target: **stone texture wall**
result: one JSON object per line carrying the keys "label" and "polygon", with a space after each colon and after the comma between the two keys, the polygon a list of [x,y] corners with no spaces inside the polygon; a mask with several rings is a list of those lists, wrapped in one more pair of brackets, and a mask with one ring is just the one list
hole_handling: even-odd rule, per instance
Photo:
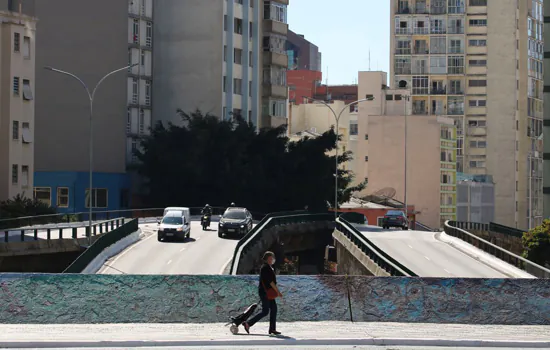
{"label": "stone texture wall", "polygon": [[[350,320],[350,310],[354,321],[499,324],[550,324],[550,280],[458,279],[436,279],[380,277],[310,276],[279,276],[279,285],[285,296],[285,303],[279,302],[279,321],[293,321]],[[237,314],[250,304],[258,301],[256,276],[167,276],[107,275],[30,275],[0,274],[0,323],[68,324],[73,323],[193,323],[226,322],[229,315]]]}

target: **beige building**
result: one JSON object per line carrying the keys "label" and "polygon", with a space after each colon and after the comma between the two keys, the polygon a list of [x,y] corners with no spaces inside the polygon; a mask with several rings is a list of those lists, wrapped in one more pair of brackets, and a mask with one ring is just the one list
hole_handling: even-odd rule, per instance
{"label": "beige building", "polygon": [[32,198],[33,194],[34,150],[34,137],[35,119],[34,115],[35,55],[36,19],[16,12],[0,11],[1,22],[0,29],[0,169],[0,201],[8,199],[20,194]]}
{"label": "beige building", "polygon": [[181,118],[175,113],[178,108],[188,112],[200,111],[222,117],[226,121],[237,114],[259,127],[285,124],[287,116],[287,97],[286,70],[288,63],[285,46],[288,29],[287,18],[288,0],[272,0],[268,1],[248,0],[164,0],[155,2],[154,8],[155,14],[154,86],[155,90],[154,120],[181,124]]}
{"label": "beige building", "polygon": [[412,115],[446,116],[454,119],[458,134],[457,165],[459,171],[474,175],[492,175],[495,181],[496,203],[495,222],[524,229],[538,224],[542,219],[542,162],[541,143],[543,104],[543,63],[543,5],[541,0],[490,0],[391,0],[391,68],[390,85],[396,85],[403,80],[412,95]]}
{"label": "beige building", "polygon": [[[383,72],[359,72],[359,97],[375,97],[373,101],[362,102],[359,106],[356,139],[350,142],[350,149],[355,152],[354,170],[358,179],[368,178],[368,185],[363,194],[372,194],[388,188],[395,191],[394,199],[405,203],[405,170],[407,183],[406,190],[406,201],[408,205],[414,205],[417,213],[416,220],[432,228],[441,228],[445,220],[456,220],[456,129],[452,119],[442,116],[417,115],[411,114],[412,101],[407,101],[408,90],[390,90],[386,85],[387,74]],[[405,146],[407,150],[405,158]]]}

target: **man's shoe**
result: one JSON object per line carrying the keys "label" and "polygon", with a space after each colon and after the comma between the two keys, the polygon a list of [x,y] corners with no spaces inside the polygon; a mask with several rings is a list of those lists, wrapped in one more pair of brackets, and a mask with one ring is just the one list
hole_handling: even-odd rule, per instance
{"label": "man's shoe", "polygon": [[271,335],[279,335],[282,333],[274,330],[270,330],[269,333]]}

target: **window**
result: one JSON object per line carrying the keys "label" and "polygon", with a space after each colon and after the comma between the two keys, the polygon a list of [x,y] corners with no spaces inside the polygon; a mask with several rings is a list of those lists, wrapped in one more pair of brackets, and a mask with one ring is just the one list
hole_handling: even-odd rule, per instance
{"label": "window", "polygon": [[[107,208],[108,206],[108,190],[106,189],[101,189],[97,188],[92,190],[92,194],[91,198],[92,208]],[[86,208],[90,208],[90,193],[89,189],[86,189],[85,194],[85,204]]]}
{"label": "window", "polygon": [[49,207],[51,207],[51,188],[47,187],[35,187],[34,190],[34,199],[35,199],[45,204]]}
{"label": "window", "polygon": [[69,207],[69,188],[65,187],[58,187],[57,190],[57,207],[61,208],[65,208]]}
{"label": "window", "polygon": [[386,101],[392,101],[393,99],[393,94],[387,94],[385,97]]}
{"label": "window", "polygon": [[471,127],[486,127],[486,121],[482,120],[469,120],[468,122],[468,126]]}
{"label": "window", "polygon": [[473,40],[469,40],[469,46],[472,46],[483,47],[487,46],[487,41],[484,39],[471,39]]}
{"label": "window", "polygon": [[18,77],[14,77],[13,80],[13,91],[14,95],[19,95],[20,91],[20,78]]}
{"label": "window", "polygon": [[349,134],[352,136],[354,136],[358,135],[358,124],[356,123],[351,123],[350,126]]}
{"label": "window", "polygon": [[469,21],[469,25],[475,27],[487,26],[487,19],[470,19]]}
{"label": "window", "polygon": [[129,133],[131,132],[131,110],[129,107],[127,110],[127,117],[126,132]]}
{"label": "window", "polygon": [[486,141],[473,140],[471,141],[470,142],[470,148],[486,148]]}
{"label": "window", "polygon": [[139,21],[138,19],[134,19],[133,22],[133,42],[134,44],[138,44],[139,42]]}
{"label": "window", "polygon": [[145,67],[145,51],[142,50],[141,53],[140,62],[141,60],[141,66],[144,67]]}
{"label": "window", "polygon": [[368,140],[369,139],[368,134],[365,134],[365,140]]}
{"label": "window", "polygon": [[280,22],[285,23],[287,22],[286,15],[287,10],[287,6],[282,4],[277,3],[273,3],[270,1],[264,1],[264,19],[276,21]]}
{"label": "window", "polygon": [[153,28],[152,23],[153,22],[147,22],[146,25],[146,46],[148,47],[152,47]]}
{"label": "window", "polygon": [[132,101],[130,101],[134,104],[138,104],[138,79],[136,78],[132,78]]}
{"label": "window", "polygon": [[463,74],[464,72],[464,56],[449,56],[447,62],[448,60],[448,74]]}
{"label": "window", "polygon": [[472,66],[486,66],[487,64],[487,60],[480,60],[472,59],[474,60],[469,60],[469,65]]}
{"label": "window", "polygon": [[470,100],[469,102],[469,106],[472,107],[485,107],[486,105],[486,100]]}
{"label": "window", "polygon": [[12,139],[15,140],[19,140],[19,122],[17,121],[13,121],[12,128]]}
{"label": "window", "polygon": [[487,6],[487,0],[469,0],[469,6]]}
{"label": "window", "polygon": [[146,80],[145,83],[145,104],[146,106],[150,106],[151,104],[151,82],[150,80]]}
{"label": "window", "polygon": [[123,208],[129,208],[130,200],[130,193],[129,189],[121,189],[120,194],[120,207]]}
{"label": "window", "polygon": [[485,161],[471,161],[469,162],[470,168],[485,168]]}
{"label": "window", "polygon": [[468,81],[469,85],[469,87],[486,87],[487,85],[487,81],[485,80],[473,80],[473,79]]}
{"label": "window", "polygon": [[140,109],[139,122],[139,134],[143,134],[145,129],[145,113],[144,109]]}
{"label": "window", "polygon": [[228,19],[227,15],[224,15],[223,23],[224,27],[224,31],[227,31],[228,27]]}
{"label": "window", "polygon": [[234,78],[233,81],[233,93],[238,95],[242,95],[242,79],[236,78]]}
{"label": "window", "polygon": [[222,81],[223,87],[223,92],[227,92],[227,77],[225,76],[223,76],[223,83]]}
{"label": "window", "polygon": [[234,21],[234,33],[242,35],[243,31],[243,20],[238,18],[235,18]]}
{"label": "window", "polygon": [[18,33],[14,33],[14,52],[20,52],[20,34]]}
{"label": "window", "polygon": [[248,86],[249,97],[252,97],[252,81],[249,81]]}
{"label": "window", "polygon": [[252,41],[253,35],[253,23],[251,22],[249,22],[249,41]]}
{"label": "window", "polygon": [[242,53],[243,53],[242,49],[235,48],[234,51],[234,63],[241,65],[242,63]]}
{"label": "window", "polygon": [[33,100],[33,96],[31,87],[30,82],[29,80],[25,79],[23,81],[23,99],[28,101]]}
{"label": "window", "polygon": [[269,115],[277,117],[286,117],[286,108],[287,108],[285,100],[270,100],[269,103]]}
{"label": "window", "polygon": [[227,60],[227,45],[224,45],[223,58],[224,62],[228,61]]}
{"label": "window", "polygon": [[13,164],[12,167],[12,174],[11,172],[12,179],[12,183],[13,185],[17,185],[19,181],[19,167],[17,164]]}
{"label": "window", "polygon": [[23,143],[28,144],[33,142],[32,135],[30,129],[30,123],[26,122],[23,122],[22,125],[22,139]]}
{"label": "window", "polygon": [[23,42],[23,55],[24,59],[30,59],[31,55],[31,50],[30,37],[25,36]]}
{"label": "window", "polygon": [[365,162],[368,162],[368,156],[365,156]]}
{"label": "window", "polygon": [[21,186],[25,188],[28,187],[29,181],[29,166],[25,165],[23,167],[22,165],[21,178]]}
{"label": "window", "polygon": [[242,117],[242,110],[240,109],[234,108],[232,114],[233,118],[240,117]]}
{"label": "window", "polygon": [[251,50],[249,53],[249,67],[254,67],[253,60],[253,54]]}
{"label": "window", "polygon": [[268,36],[264,36],[263,41],[263,51],[268,52],[274,52],[282,54],[286,54],[287,52],[285,47],[286,43],[286,37],[280,35],[272,34]]}
{"label": "window", "polygon": [[135,163],[138,161],[137,152],[137,142],[134,138],[131,142],[131,160],[134,164]]}

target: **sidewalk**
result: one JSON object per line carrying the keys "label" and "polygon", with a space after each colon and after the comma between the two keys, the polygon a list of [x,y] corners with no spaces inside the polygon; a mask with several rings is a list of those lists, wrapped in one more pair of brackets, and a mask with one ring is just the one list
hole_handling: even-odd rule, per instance
{"label": "sidewalk", "polygon": [[244,330],[240,327],[238,335],[232,335],[227,327],[222,324],[120,324],[88,325],[0,325],[0,348],[106,347],[115,348],[146,347],[180,347],[216,346],[249,347],[270,345],[277,346],[360,346],[375,345],[398,346],[479,347],[534,348],[550,348],[550,326],[506,326],[423,324],[322,322],[280,323],[277,328],[284,333],[284,337],[267,337],[267,323],[259,323],[252,330],[252,335],[243,334]]}

